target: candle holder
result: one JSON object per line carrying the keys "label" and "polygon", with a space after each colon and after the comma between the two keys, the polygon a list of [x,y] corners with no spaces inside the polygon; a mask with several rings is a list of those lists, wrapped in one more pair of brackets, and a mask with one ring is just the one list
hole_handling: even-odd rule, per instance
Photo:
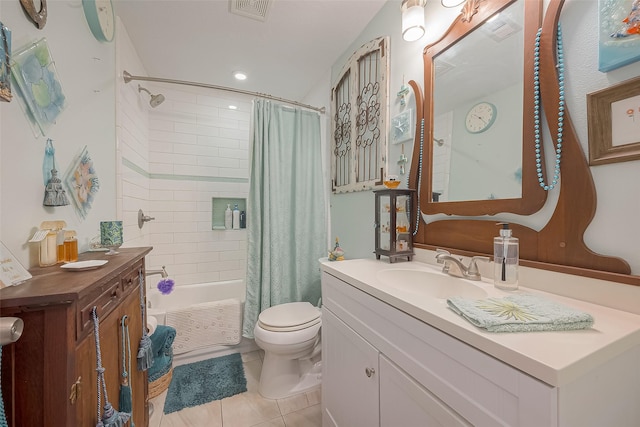
{"label": "candle holder", "polygon": [[101,245],[110,249],[105,255],[114,255],[120,253],[115,250],[122,245],[123,241],[123,228],[122,221],[100,221],[100,227]]}

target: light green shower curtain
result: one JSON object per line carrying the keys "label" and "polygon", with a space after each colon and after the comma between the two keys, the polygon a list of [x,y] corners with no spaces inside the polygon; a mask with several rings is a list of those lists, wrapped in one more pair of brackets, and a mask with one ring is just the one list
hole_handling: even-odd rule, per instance
{"label": "light green shower curtain", "polygon": [[269,307],[283,303],[305,301],[317,305],[321,292],[318,259],[327,255],[326,212],[323,181],[320,118],[318,113],[282,105],[266,100],[254,100],[249,200],[247,212],[248,254],[247,286],[243,328],[243,336],[253,339],[253,330],[260,312]]}

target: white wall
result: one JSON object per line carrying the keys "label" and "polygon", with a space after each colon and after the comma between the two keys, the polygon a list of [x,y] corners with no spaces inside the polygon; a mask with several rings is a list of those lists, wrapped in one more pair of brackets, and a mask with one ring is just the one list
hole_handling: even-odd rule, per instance
{"label": "white wall", "polygon": [[[148,258],[150,266],[166,265],[170,275],[181,285],[186,284],[246,278],[247,240],[246,230],[212,230],[212,198],[248,198],[249,140],[251,105],[250,97],[227,92],[163,84],[159,85],[147,85],[152,92],[165,94],[166,102],[149,112],[149,155],[150,189],[148,215],[157,218],[148,223],[150,242],[155,248]],[[237,110],[228,110],[230,104],[237,106]]]}
{"label": "white wall", "polygon": [[118,18],[117,22],[116,45],[117,56],[116,61],[116,94],[117,104],[116,127],[117,138],[116,161],[116,201],[118,218],[124,221],[124,247],[149,246],[148,227],[139,228],[137,222],[138,210],[142,209],[147,214],[149,207],[149,112],[148,99],[146,95],[138,93],[138,81],[133,81],[125,83],[122,76],[125,70],[133,75],[147,76],[146,72],[122,22]]}
{"label": "white wall", "polygon": [[[330,145],[331,111],[330,107],[331,103],[331,93],[326,88],[331,86],[331,71],[328,67],[325,75],[319,80],[301,102],[318,108],[325,107],[325,113],[320,115],[320,123],[322,151],[324,153],[323,164],[323,172],[326,185],[324,194],[325,198],[325,205],[329,211],[331,190],[330,173]],[[327,244],[327,248],[333,248],[336,238],[329,233],[327,235],[328,240]],[[330,229],[331,219],[329,213],[326,218],[327,224],[327,229]]]}
{"label": "white wall", "polygon": [[[561,17],[565,50],[565,95],[568,109],[584,151],[588,153],[586,105],[586,94],[640,75],[640,61],[606,73],[597,71],[598,51],[598,1],[566,0]],[[586,244],[595,252],[624,258],[631,266],[633,274],[640,274],[640,260],[637,249],[637,243],[640,239],[640,229],[637,225],[637,218],[640,213],[640,193],[630,189],[630,183],[640,182],[640,165],[638,161],[591,167],[598,197],[596,216],[584,235]],[[359,37],[332,66],[332,83],[348,57],[366,41],[385,35],[391,36],[391,78],[390,117],[400,112],[398,100],[393,96],[399,89],[403,81],[414,80],[422,87],[423,77],[422,51],[425,46],[438,39],[458,12],[454,9],[445,9],[437,2],[428,2],[426,7],[427,35],[417,42],[408,43],[403,41],[400,34],[400,2],[388,2]],[[372,257],[374,248],[374,195],[370,192],[358,192],[331,196],[332,234],[340,236],[342,246],[349,258]],[[539,215],[530,217],[518,218],[519,222],[534,228],[540,228],[548,216]],[[389,171],[396,174],[400,147],[391,145],[389,156]],[[411,147],[405,147],[405,154],[410,157]],[[407,108],[414,108],[411,102]],[[555,199],[551,195],[549,203]]]}
{"label": "white wall", "polygon": [[[212,197],[248,198],[250,98],[244,95],[187,86],[136,81],[125,84],[121,77],[123,69],[134,75],[143,76],[147,75],[123,26],[119,22],[117,43],[118,61],[118,175],[118,211],[124,221],[126,246],[154,246],[147,258],[147,269],[157,269],[164,265],[177,286],[189,284],[246,278],[246,230],[212,230]],[[154,109],[149,106],[149,94],[137,91],[139,84],[155,94],[162,93],[165,97],[164,103]],[[154,219],[138,229],[137,218],[139,209]],[[230,104],[236,105],[239,110],[228,110]]]}
{"label": "white wall", "polygon": [[65,220],[68,228],[78,231],[81,252],[87,248],[89,239],[99,234],[99,221],[116,219],[115,192],[115,114],[114,79],[115,43],[99,43],[90,31],[80,2],[48,1],[48,19],[45,27],[39,31],[26,17],[18,1],[1,1],[1,21],[12,30],[12,43],[14,51],[41,38],[46,37],[66,98],[67,106],[47,136],[53,139],[57,164],[62,176],[76,155],[86,144],[100,181],[100,187],[87,218],[81,221],[71,206],[51,208],[43,206],[44,188],[42,169],[46,136],[35,137],[16,97],[10,103],[0,102],[1,119],[0,142],[0,180],[1,184],[0,207],[0,238],[26,268],[37,266],[37,247],[26,243],[43,220]]}

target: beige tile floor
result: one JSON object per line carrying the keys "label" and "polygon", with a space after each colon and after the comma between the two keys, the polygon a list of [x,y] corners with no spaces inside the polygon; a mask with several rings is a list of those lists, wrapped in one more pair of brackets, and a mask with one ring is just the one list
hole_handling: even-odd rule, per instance
{"label": "beige tile floor", "polygon": [[247,392],[195,407],[185,409],[169,414],[163,414],[164,403],[166,396],[166,391],[151,400],[155,408],[150,420],[150,427],[171,427],[175,426],[212,427],[320,427],[322,423],[321,417],[320,400],[321,388],[285,399],[273,400],[263,398],[258,392],[258,386],[262,362],[262,353],[258,351],[248,353],[242,354],[243,362],[247,384]]}

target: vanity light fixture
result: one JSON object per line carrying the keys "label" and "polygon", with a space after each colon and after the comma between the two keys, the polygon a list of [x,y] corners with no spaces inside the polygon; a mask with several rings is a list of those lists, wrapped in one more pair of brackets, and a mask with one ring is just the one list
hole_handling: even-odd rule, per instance
{"label": "vanity light fixture", "polygon": [[467,0],[441,0],[441,5],[447,8],[451,8],[456,7],[460,5],[466,1]]}
{"label": "vanity light fixture", "polygon": [[247,75],[245,72],[241,71],[235,71],[234,70],[233,75],[236,80],[238,80],[242,81],[247,79]]}
{"label": "vanity light fixture", "polygon": [[233,110],[237,110],[238,108],[238,107],[234,105],[230,105],[229,104],[228,109]]}
{"label": "vanity light fixture", "polygon": [[426,0],[403,0],[401,5],[402,17],[402,36],[405,41],[415,41],[421,38],[425,33],[425,25],[424,8]]}

